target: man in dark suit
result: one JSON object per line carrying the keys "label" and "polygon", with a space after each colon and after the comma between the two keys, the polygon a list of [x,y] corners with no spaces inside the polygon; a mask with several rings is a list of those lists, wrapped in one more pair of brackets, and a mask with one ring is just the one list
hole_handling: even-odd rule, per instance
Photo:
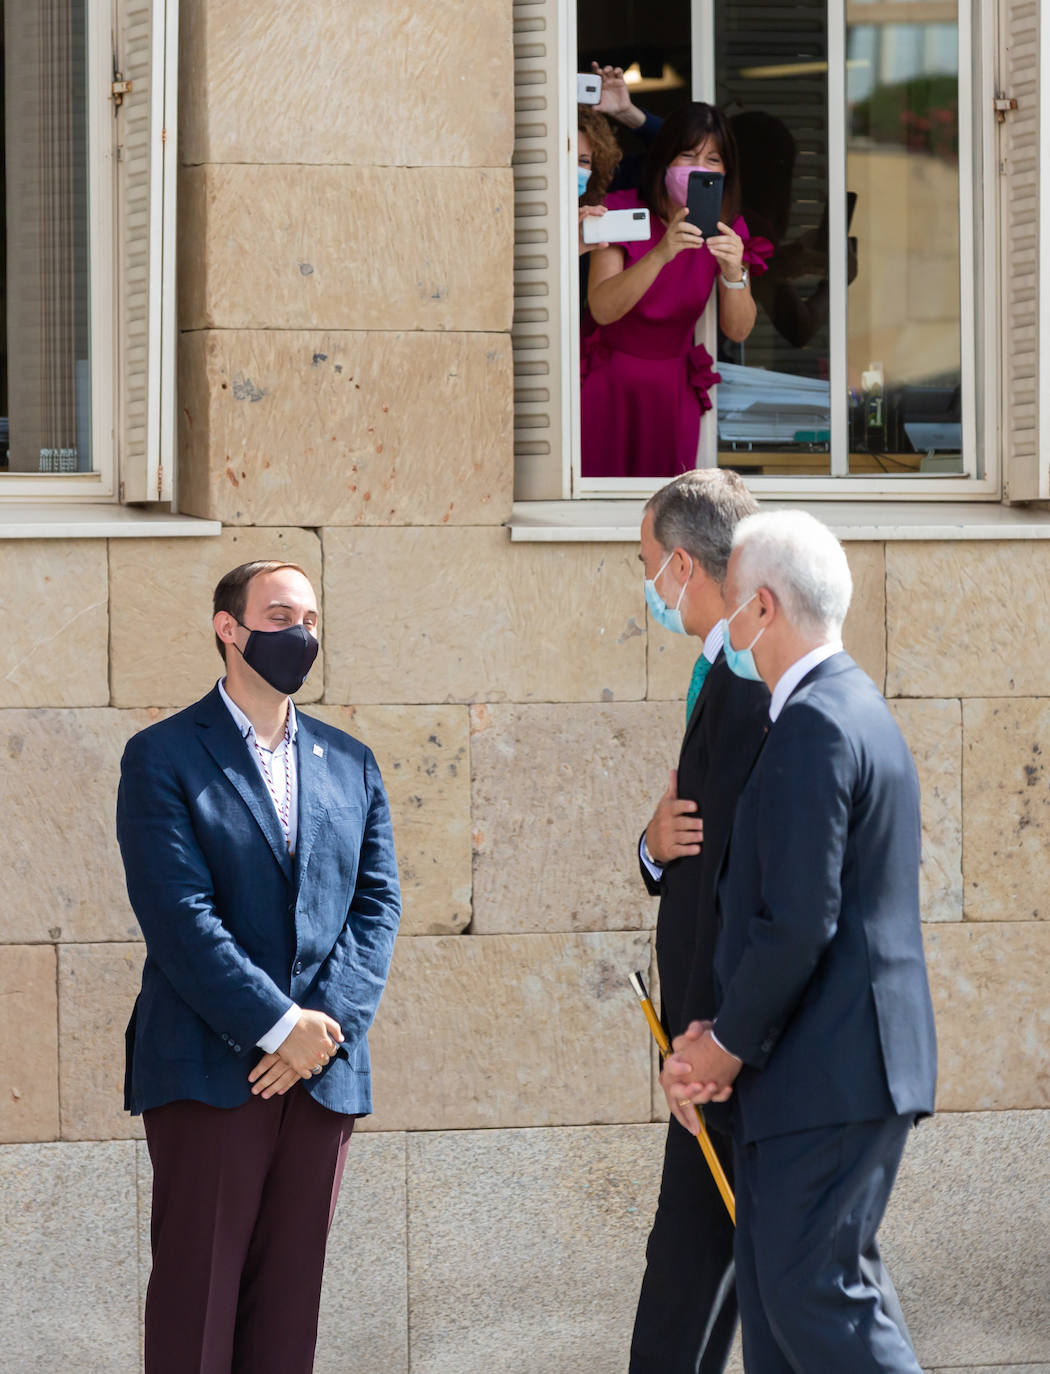
{"label": "man in dark suit", "polygon": [[[682,1032],[691,1021],[714,1016],[713,957],[715,934],[714,895],[718,858],[727,839],[735,804],[765,732],[769,695],[762,683],[743,683],[727,669],[722,651],[723,588],[733,533],[739,520],[758,509],[743,481],[731,471],[690,471],[666,485],[647,502],[640,531],[650,611],[658,622],[696,637],[703,645],[687,698],[686,727],[677,767],[639,845],[641,872],[650,894],[661,897],[655,934],[662,1015],[669,1036]],[[737,1320],[733,1280],[733,1226],[696,1142],[673,1117],[669,1124],[657,1211],[647,1247],[646,1263],[631,1347],[630,1374],[717,1374],[724,1369]],[[731,1177],[728,1136],[712,1128],[712,1140]]]}
{"label": "man in dark suit", "polygon": [[147,944],[142,986],[127,1031],[126,1108],[142,1115],[154,1173],[152,1223],[153,1268],[146,1301],[145,1362],[147,1374],[308,1374],[312,1369],[326,1241],[355,1118],[371,1110],[368,1032],[384,987],[401,909],[387,799],[375,760],[357,740],[295,710],[289,695],[301,686],[317,653],[318,610],[313,590],[301,568],[264,561],[235,568],[216,587],[213,626],[227,674],[201,702],[133,736],[123,755],[116,824],[129,894]]}
{"label": "man in dark suit", "polygon": [[699,1102],[733,1093],[738,1232],[736,1264],[746,1367],[757,1374],[920,1373],[895,1294],[875,1240],[911,1125],[933,1110],[936,1069],[935,1031],[921,936],[918,890],[920,847],[919,790],[912,757],[878,689],[841,648],[840,633],[852,590],[845,554],[829,530],[802,511],[754,516],[737,527],[727,582],[729,663],[744,677],[761,677],[771,689],[769,735],[739,802],[716,898],[721,925],[715,956],[718,1008],[713,1026],[693,1025],[665,1066],[672,1096]]}

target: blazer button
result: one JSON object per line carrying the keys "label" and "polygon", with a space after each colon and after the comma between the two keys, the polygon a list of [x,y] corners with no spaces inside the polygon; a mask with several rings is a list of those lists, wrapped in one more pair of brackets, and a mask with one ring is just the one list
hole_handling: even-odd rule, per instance
{"label": "blazer button", "polygon": [[293,973],[297,975],[301,973],[303,969],[303,965],[301,961],[296,961],[293,969]]}

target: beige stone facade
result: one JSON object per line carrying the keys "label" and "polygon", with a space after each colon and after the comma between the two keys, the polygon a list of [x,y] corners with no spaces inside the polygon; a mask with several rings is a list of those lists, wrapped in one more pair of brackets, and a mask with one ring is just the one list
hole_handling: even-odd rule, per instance
{"label": "beige stone facade", "polygon": [[[674,762],[694,649],[647,622],[634,545],[510,543],[513,94],[509,4],[378,0],[351,23],[346,6],[182,0],[180,477],[181,509],[224,522],[218,539],[13,540],[0,544],[0,578],[14,610],[0,659],[0,799],[6,820],[0,936],[0,1264],[7,1312],[2,1367],[25,1374],[63,1368],[132,1374],[138,1363],[140,1306],[148,1270],[149,1165],[139,1122],[121,1112],[124,1031],[143,951],[125,893],[111,823],[121,748],[130,733],[205,693],[219,673],[209,625],[209,592],[222,570],[251,557],[276,556],[304,564],[322,596],[323,650],[302,701],[374,747],[390,790],[405,896],[405,921],[373,1037],[376,1111],[354,1142],[331,1245],[317,1364],[318,1374],[612,1374],[626,1368],[627,1344],[659,1175],[662,1135],[648,1034],[625,980],[635,967],[652,973],[654,906],[639,883],[633,847]],[[923,787],[923,905],[941,1045],[940,1114],[914,1134],[886,1229],[886,1246],[924,1369],[982,1374],[1050,1374],[1050,1074],[1048,1068],[1050,663],[1042,629],[1050,593],[1050,545],[1038,541],[886,542],[849,544],[857,591],[846,644],[887,695],[916,756]]]}

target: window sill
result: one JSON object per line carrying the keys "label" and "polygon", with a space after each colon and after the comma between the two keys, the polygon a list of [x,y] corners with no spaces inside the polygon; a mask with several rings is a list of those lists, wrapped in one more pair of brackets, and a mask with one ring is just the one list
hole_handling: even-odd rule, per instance
{"label": "window sill", "polygon": [[187,537],[217,536],[222,532],[221,522],[182,515],[143,510],[120,505],[61,503],[56,501],[36,504],[0,504],[0,539],[100,538]]}
{"label": "window sill", "polygon": [[[826,523],[842,541],[903,541],[1050,539],[1050,511],[995,503],[890,502],[761,501],[762,510],[805,509]],[[515,501],[508,526],[512,542],[637,542],[644,501],[567,500],[539,502]]]}

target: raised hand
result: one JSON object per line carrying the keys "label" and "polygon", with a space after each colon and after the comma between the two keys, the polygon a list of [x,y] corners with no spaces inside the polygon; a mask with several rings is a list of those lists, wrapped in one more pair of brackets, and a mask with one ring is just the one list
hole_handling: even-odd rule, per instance
{"label": "raised hand", "polygon": [[668,223],[665,235],[651,251],[659,257],[665,265],[674,259],[682,251],[688,249],[697,249],[703,247],[705,240],[699,227],[686,219],[688,212],[687,207],[680,207]]}

